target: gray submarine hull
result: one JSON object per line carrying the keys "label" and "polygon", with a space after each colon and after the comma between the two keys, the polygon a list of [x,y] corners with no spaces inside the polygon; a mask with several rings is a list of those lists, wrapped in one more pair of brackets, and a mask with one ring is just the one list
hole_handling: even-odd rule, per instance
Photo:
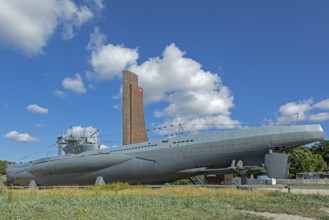
{"label": "gray submarine hull", "polygon": [[[324,133],[321,125],[296,125],[294,126],[282,126],[251,128],[213,132],[191,135],[184,135],[173,138],[122,146],[84,152],[84,153],[44,158],[26,163],[10,164],[6,166],[7,183],[12,184],[26,186],[33,180],[40,186],[71,185],[89,185],[94,184],[97,178],[101,176],[106,183],[119,182],[126,182],[132,184],[159,184],[198,175],[219,174],[238,172],[243,173],[260,168],[265,164],[268,175],[273,178],[286,178],[289,170],[289,158],[284,154],[278,153],[284,150],[318,141],[324,139]],[[243,165],[236,163],[241,160]]]}

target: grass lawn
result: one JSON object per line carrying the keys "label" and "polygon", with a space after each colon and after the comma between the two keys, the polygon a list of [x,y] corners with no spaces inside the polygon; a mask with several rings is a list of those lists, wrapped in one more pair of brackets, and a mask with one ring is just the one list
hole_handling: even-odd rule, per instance
{"label": "grass lawn", "polygon": [[329,196],[313,194],[309,195],[284,193],[276,191],[254,190],[249,192],[234,189],[210,188],[191,188],[187,187],[181,188],[167,188],[153,189],[145,187],[133,187],[123,184],[113,184],[115,185],[92,187],[85,189],[67,189],[31,190],[8,190],[5,186],[0,186],[0,219],[266,219],[266,218],[246,211],[260,212],[283,213],[309,217],[317,219],[329,219],[329,214],[325,211],[329,209]]}

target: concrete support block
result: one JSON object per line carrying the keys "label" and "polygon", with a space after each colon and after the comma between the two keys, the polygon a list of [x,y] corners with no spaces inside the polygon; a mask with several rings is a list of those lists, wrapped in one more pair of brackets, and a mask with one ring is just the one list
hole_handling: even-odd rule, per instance
{"label": "concrete support block", "polygon": [[31,189],[38,189],[38,187],[35,181],[36,180],[31,180],[29,183],[29,184],[28,188]]}
{"label": "concrete support block", "polygon": [[96,178],[95,185],[106,185],[106,184],[102,176],[99,176]]}

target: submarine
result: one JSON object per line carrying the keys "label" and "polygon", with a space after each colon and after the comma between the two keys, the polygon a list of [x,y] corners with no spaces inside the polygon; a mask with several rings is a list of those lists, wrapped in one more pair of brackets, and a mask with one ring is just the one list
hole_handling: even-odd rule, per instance
{"label": "submarine", "polygon": [[268,176],[272,178],[287,178],[289,170],[290,158],[282,151],[324,139],[324,132],[321,125],[295,125],[291,126],[281,126],[250,128],[212,132],[201,134],[184,135],[168,138],[103,149],[99,149],[99,145],[96,137],[90,137],[75,139],[70,136],[70,141],[62,137],[57,140],[59,144],[65,143],[67,147],[59,147],[60,156],[48,157],[24,163],[6,165],[7,184],[26,186],[33,180],[39,186],[74,185],[88,185],[95,184],[96,179],[101,177],[105,183],[120,182],[126,182],[132,184],[160,184],[199,175],[224,174],[237,172],[244,175],[256,172],[265,168]]}
{"label": "submarine", "polygon": [[100,181],[104,183],[125,182],[132,184],[160,184],[186,178],[202,175],[240,173],[245,184],[247,175],[256,173],[266,169],[267,175],[272,178],[287,178],[289,172],[290,158],[282,151],[324,139],[324,131],[320,125],[273,126],[209,132],[196,134],[179,134],[174,137],[149,141],[147,135],[145,127],[143,100],[143,89],[138,86],[138,75],[128,71],[123,71],[122,92],[122,113],[123,137],[122,146],[102,149],[95,131],[91,133],[86,132],[78,137],[72,133],[58,137],[58,156],[48,157],[25,163],[9,164],[5,167],[8,184],[27,186],[32,182],[40,186],[73,185],[90,185]]}

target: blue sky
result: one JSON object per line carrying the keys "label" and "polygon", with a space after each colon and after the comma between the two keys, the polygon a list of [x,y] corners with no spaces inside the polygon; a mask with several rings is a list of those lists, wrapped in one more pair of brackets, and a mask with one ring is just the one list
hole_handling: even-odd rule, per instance
{"label": "blue sky", "polygon": [[[164,1],[92,0],[88,1],[50,0],[0,0],[0,67],[1,71],[0,92],[0,160],[25,161],[57,153],[56,138],[67,131],[69,127],[77,126],[98,128],[105,145],[121,145],[121,71],[126,68],[138,74],[140,84],[144,89],[146,126],[150,128],[173,124],[182,124],[185,130],[206,129],[223,129],[272,125],[283,125],[300,124],[322,124],[328,138],[329,124],[329,95],[328,91],[329,67],[329,12],[329,1],[321,1]],[[156,137],[156,133],[149,133],[150,138]],[[175,131],[158,131],[162,133]]]}

